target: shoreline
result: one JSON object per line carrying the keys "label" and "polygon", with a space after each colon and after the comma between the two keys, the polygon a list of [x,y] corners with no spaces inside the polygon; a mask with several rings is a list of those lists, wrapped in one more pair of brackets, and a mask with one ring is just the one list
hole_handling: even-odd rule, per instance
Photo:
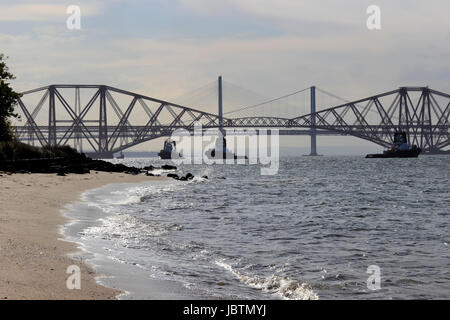
{"label": "shoreline", "polygon": [[[190,300],[209,299],[197,291],[187,288],[184,284],[173,279],[169,279],[162,275],[154,276],[151,270],[144,268],[138,263],[134,263],[127,260],[121,260],[114,252],[116,247],[113,240],[107,236],[108,232],[84,240],[82,236],[92,228],[101,228],[105,226],[104,222],[114,217],[120,212],[119,206],[135,203],[140,196],[137,188],[142,190],[150,187],[156,191],[161,188],[165,188],[171,182],[164,180],[138,183],[113,183],[82,192],[81,201],[70,203],[62,212],[72,221],[60,229],[65,241],[76,244],[80,250],[70,256],[74,259],[83,261],[97,272],[96,281],[102,286],[119,290],[116,300]],[[156,256],[146,256],[145,261],[148,262]],[[111,210],[110,204],[116,209]]]}
{"label": "shoreline", "polygon": [[[67,205],[79,201],[84,192],[111,184],[122,183],[135,183],[166,180],[166,177],[151,177],[143,175],[132,175],[121,173],[93,172],[85,175],[70,174],[66,176],[58,176],[54,174],[8,174],[0,173],[0,182],[2,189],[0,196],[0,270],[0,300],[31,299],[49,299],[53,300],[66,299],[116,299],[123,292],[100,285],[95,278],[100,276],[86,263],[75,260],[71,257],[80,250],[77,244],[62,238],[61,230],[71,219],[64,214],[64,209]],[[66,273],[67,268],[72,265],[80,266],[81,276],[81,290],[67,290],[66,282],[70,274]]]}

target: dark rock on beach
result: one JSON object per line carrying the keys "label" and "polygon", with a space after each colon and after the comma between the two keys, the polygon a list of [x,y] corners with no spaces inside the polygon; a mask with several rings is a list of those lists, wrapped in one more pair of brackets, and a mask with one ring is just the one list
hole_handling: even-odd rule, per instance
{"label": "dark rock on beach", "polygon": [[161,169],[166,170],[176,170],[177,168],[176,166],[168,165],[165,165],[161,166]]}
{"label": "dark rock on beach", "polygon": [[178,175],[176,174],[171,173],[166,176],[177,180],[179,180],[180,179]]}
{"label": "dark rock on beach", "polygon": [[176,175],[178,174],[171,173],[166,176],[174,179],[181,181],[186,181],[194,179],[194,175],[190,173],[188,173],[184,176],[179,177],[181,176]]}
{"label": "dark rock on beach", "polygon": [[142,170],[148,171],[152,171],[157,169],[170,170],[177,170],[177,168],[176,166],[168,165],[164,165],[160,167],[154,167],[153,165],[149,165],[142,168]]}
{"label": "dark rock on beach", "polygon": [[195,176],[190,173],[187,173],[185,177],[187,180],[192,180],[194,177]]}
{"label": "dark rock on beach", "polygon": [[70,173],[81,174],[85,174],[90,173],[91,169],[93,171],[116,172],[132,174],[137,174],[141,173],[141,169],[135,167],[131,167],[120,164],[115,164],[101,160],[95,160],[85,156],[84,154],[78,154],[69,158],[70,157],[48,158],[32,159],[12,160],[0,161],[0,171],[16,173],[49,173],[66,174]]}

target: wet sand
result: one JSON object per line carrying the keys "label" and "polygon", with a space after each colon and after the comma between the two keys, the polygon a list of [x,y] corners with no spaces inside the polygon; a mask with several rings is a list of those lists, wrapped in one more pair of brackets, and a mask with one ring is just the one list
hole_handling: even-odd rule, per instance
{"label": "wet sand", "polygon": [[[98,275],[86,265],[72,259],[67,255],[77,251],[76,244],[61,240],[60,226],[68,222],[68,218],[64,217],[61,212],[68,203],[78,201],[84,191],[113,183],[132,183],[165,179],[164,177],[148,177],[144,175],[135,176],[119,173],[92,172],[91,174],[81,175],[71,174],[63,177],[52,174],[16,174],[8,175],[0,172],[0,299],[115,299],[120,292],[97,284],[94,277]],[[81,290],[69,290],[65,284],[70,275],[65,272],[70,265],[78,265],[81,270]]]}

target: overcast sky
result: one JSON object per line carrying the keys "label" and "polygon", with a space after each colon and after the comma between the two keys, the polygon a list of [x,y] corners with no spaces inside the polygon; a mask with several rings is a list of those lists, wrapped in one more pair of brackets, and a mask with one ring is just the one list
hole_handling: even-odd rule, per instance
{"label": "overcast sky", "polygon": [[[19,91],[54,83],[87,83],[106,84],[163,99],[175,97],[212,81],[221,73],[226,80],[271,97],[276,97],[314,84],[339,95],[351,99],[390,90],[403,85],[428,85],[439,90],[450,90],[450,0],[399,0],[395,1],[335,0],[308,1],[294,0],[162,0],[54,1],[8,1],[0,0],[0,51],[9,56],[10,69],[18,77],[14,84]],[[68,30],[66,26],[66,9],[68,5],[79,5],[81,9],[81,30]],[[381,7],[381,30],[367,30],[367,6],[375,4]]]}

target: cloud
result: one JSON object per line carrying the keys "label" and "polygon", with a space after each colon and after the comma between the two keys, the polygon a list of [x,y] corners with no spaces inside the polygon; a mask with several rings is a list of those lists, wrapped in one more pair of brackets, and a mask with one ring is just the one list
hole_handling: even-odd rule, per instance
{"label": "cloud", "polygon": [[[68,16],[66,12],[67,6],[59,4],[36,4],[34,1],[32,4],[28,3],[24,3],[12,5],[0,4],[0,21],[43,21],[48,22],[65,20]],[[87,16],[100,14],[100,6],[97,4],[89,4],[85,3],[80,5],[81,9],[81,14]]]}
{"label": "cloud", "polygon": [[[220,74],[227,80],[272,97],[290,92],[314,84],[348,98],[357,98],[391,89],[401,85],[429,85],[437,88],[448,86],[450,79],[443,70],[449,70],[448,28],[439,32],[429,33],[430,28],[438,28],[447,23],[438,13],[435,24],[430,12],[420,4],[412,5],[412,0],[402,16],[398,17],[399,25],[390,28],[390,18],[397,9],[386,13],[382,31],[373,33],[365,28],[365,9],[361,13],[361,27],[349,32],[324,32],[319,36],[315,36],[286,32],[280,35],[266,34],[255,37],[239,37],[234,34],[209,38],[166,38],[160,35],[134,35],[134,30],[127,25],[128,20],[119,22],[123,28],[130,28],[129,36],[117,35],[103,25],[91,25],[91,29],[75,32],[68,31],[63,23],[59,26],[41,26],[20,35],[0,34],[1,49],[11,57],[11,66],[18,78],[21,91],[52,83],[104,83],[164,99],[178,96],[213,80]],[[320,17],[319,7],[309,0],[307,7],[303,1],[262,1],[260,9],[254,0],[227,2],[182,0],[185,6],[192,4],[188,9],[213,16],[225,8],[251,13],[255,17],[276,19],[282,22],[307,17],[326,26],[323,30],[328,30],[327,19]],[[408,19],[419,15],[418,9],[426,11],[428,20],[417,29],[407,29],[414,23]],[[343,17],[355,8],[341,5],[330,11],[336,17]],[[99,36],[102,27],[107,36]],[[151,29],[153,22],[149,19],[147,27]]]}
{"label": "cloud", "polygon": [[[359,31],[364,31],[366,24],[367,15],[366,10],[368,6],[374,4],[373,1],[349,0],[342,1],[330,0],[312,1],[308,0],[230,0],[223,2],[204,0],[179,0],[180,4],[188,11],[206,15],[217,14],[245,14],[250,18],[257,19],[268,24],[276,24],[285,28],[286,32],[296,33],[303,30],[294,29],[298,26],[307,25],[317,28],[325,27],[328,33],[333,32],[332,28],[339,26],[352,27]],[[380,6],[384,26],[391,31],[414,31],[435,30],[446,31],[450,26],[450,20],[448,14],[450,7],[448,0],[436,0],[428,1],[416,0],[402,1],[378,0],[375,4]],[[314,35],[314,31],[312,27],[309,31]]]}

